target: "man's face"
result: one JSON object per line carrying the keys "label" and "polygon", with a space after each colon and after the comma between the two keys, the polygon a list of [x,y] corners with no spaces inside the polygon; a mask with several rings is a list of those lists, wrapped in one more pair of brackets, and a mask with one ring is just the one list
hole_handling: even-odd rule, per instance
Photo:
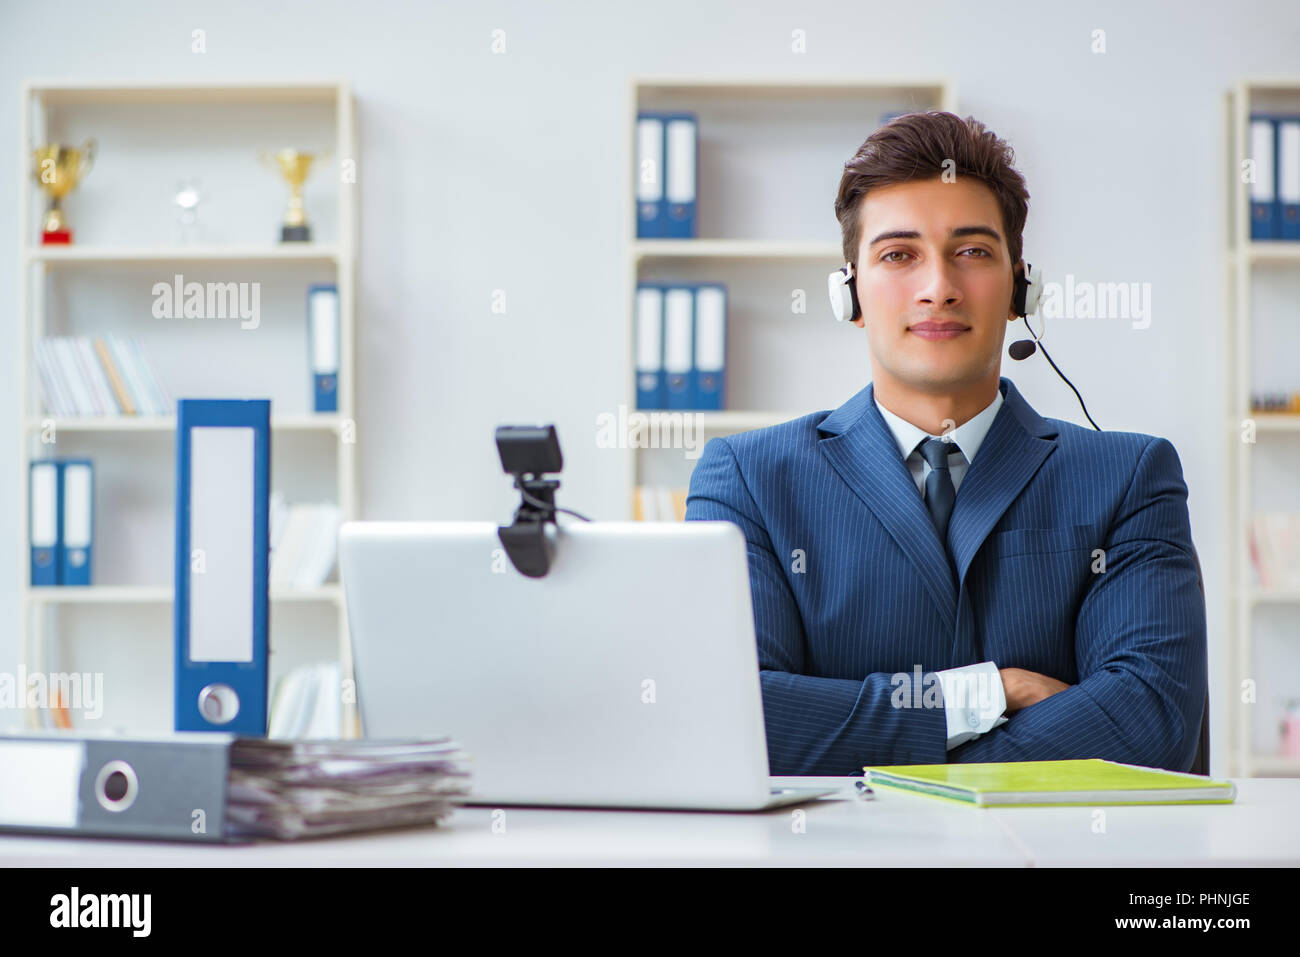
{"label": "man's face", "polygon": [[[1007,322],[1016,319],[1011,309],[1014,280],[999,207],[992,191],[976,180],[959,178],[953,183],[935,179],[897,184],[868,192],[861,202],[861,233],[855,280],[863,315],[855,323],[866,328],[873,361],[873,377],[891,376],[902,388],[948,394],[998,375]],[[957,324],[960,332],[928,336],[919,323]]]}

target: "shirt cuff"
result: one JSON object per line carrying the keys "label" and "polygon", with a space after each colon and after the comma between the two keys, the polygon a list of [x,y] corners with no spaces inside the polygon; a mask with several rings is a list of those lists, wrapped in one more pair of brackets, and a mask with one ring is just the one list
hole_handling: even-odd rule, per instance
{"label": "shirt cuff", "polygon": [[975,738],[1007,722],[1005,692],[997,666],[993,661],[936,672],[941,684],[947,723],[947,735],[946,750],[950,750]]}

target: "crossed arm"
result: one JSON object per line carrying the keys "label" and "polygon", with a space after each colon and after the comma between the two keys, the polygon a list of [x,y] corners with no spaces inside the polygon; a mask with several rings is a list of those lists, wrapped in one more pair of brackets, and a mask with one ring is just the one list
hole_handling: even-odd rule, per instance
{"label": "crossed arm", "polygon": [[1187,492],[1176,451],[1166,439],[1154,438],[1143,450],[1128,490],[1112,521],[1105,547],[1106,567],[1087,591],[1076,618],[1075,649],[1079,684],[1071,686],[1025,669],[1000,668],[1010,721],[947,752],[944,708],[898,708],[892,703],[890,674],[872,673],[859,680],[805,675],[806,637],[796,601],[729,443],[715,439],[707,445],[692,477],[687,520],[725,519],[738,525],[746,536],[771,774],[785,775],[852,775],[866,764],[934,764],[947,762],[1024,761],[1092,757],[1186,771],[1194,755],[1206,677],[1206,623],[1186,505]]}

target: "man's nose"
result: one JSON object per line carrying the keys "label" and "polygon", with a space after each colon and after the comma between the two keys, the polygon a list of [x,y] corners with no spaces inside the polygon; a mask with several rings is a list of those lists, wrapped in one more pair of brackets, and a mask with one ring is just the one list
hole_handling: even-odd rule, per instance
{"label": "man's nose", "polygon": [[950,307],[962,302],[962,291],[955,278],[955,266],[942,257],[935,257],[919,273],[921,284],[916,291],[916,302],[921,305],[939,307]]}

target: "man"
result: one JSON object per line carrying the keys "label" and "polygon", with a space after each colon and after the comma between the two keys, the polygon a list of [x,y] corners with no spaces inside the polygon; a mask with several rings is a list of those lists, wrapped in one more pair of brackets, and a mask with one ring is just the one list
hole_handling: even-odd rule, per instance
{"label": "man", "polygon": [[1097,758],[1186,771],[1195,755],[1206,687],[1206,621],[1179,457],[1168,440],[1138,433],[1100,432],[1038,415],[999,370],[1021,259],[1028,195],[1009,146],[976,121],[938,112],[905,115],[876,131],[846,166],[835,207],[870,352],[872,383],[833,412],[821,411],[774,427],[709,441],[692,475],[686,519],[734,521],[746,536],[771,774],[850,775],[869,765]]}

